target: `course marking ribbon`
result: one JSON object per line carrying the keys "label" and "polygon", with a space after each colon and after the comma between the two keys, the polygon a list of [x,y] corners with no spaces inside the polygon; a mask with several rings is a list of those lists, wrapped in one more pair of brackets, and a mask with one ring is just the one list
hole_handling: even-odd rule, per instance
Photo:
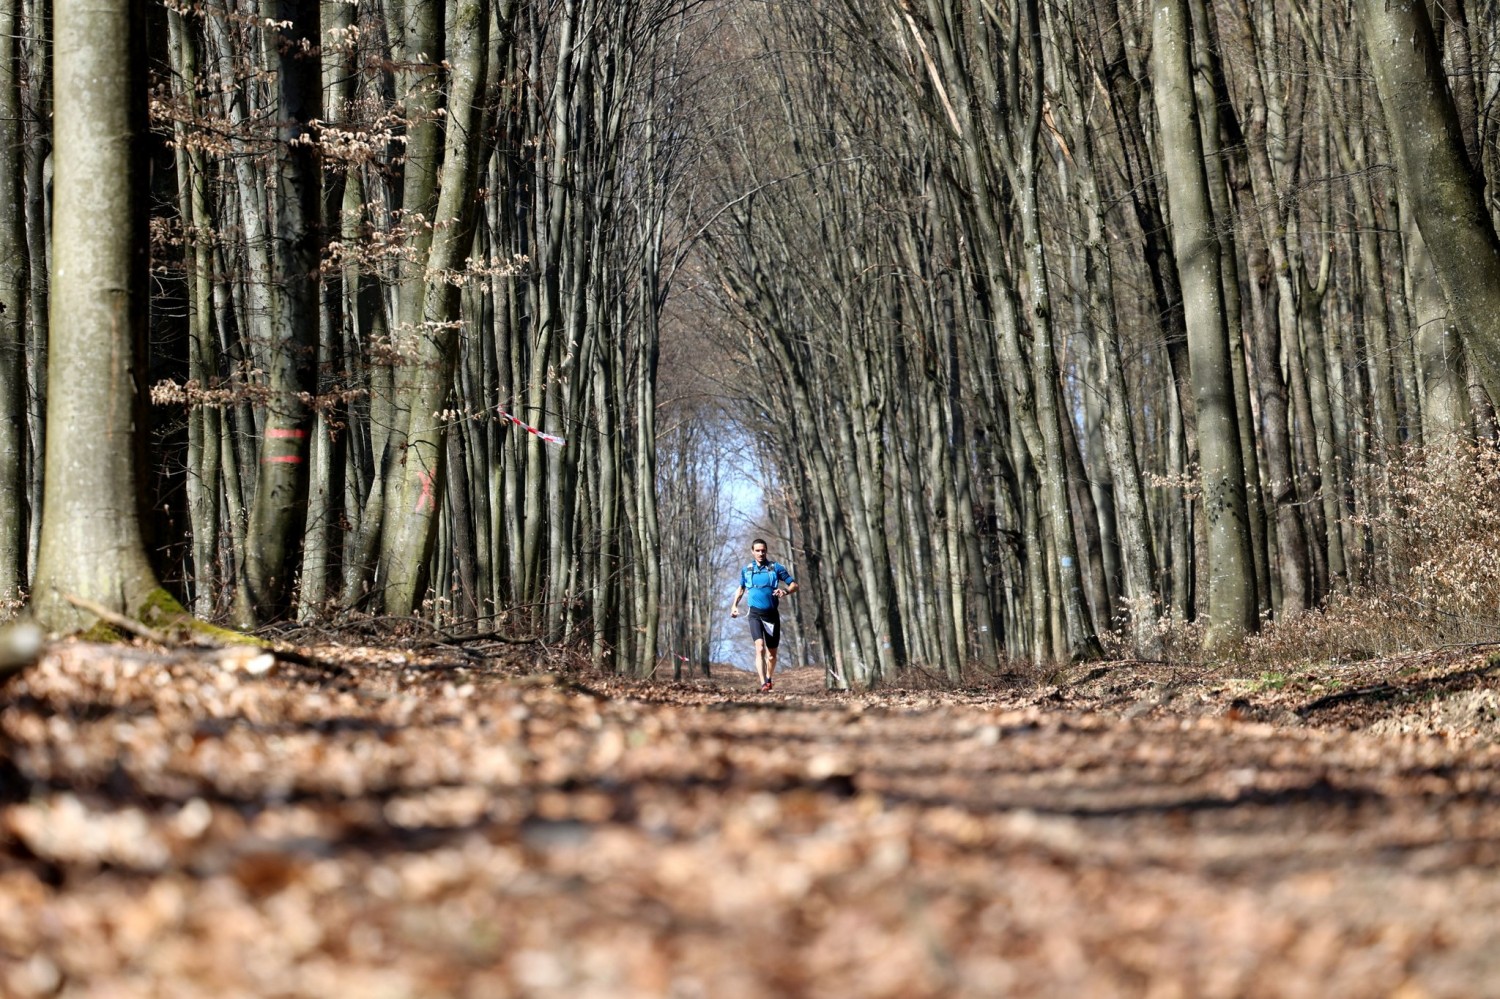
{"label": "course marking ribbon", "polygon": [[558,436],[546,433],[528,424],[497,406],[497,412],[500,417],[511,422],[548,443],[562,446],[566,444],[566,440]]}

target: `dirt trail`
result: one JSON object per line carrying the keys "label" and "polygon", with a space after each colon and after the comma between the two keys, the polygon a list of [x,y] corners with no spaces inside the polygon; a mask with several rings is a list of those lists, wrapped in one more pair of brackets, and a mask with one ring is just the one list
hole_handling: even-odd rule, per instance
{"label": "dirt trail", "polygon": [[202,657],[65,645],[0,696],[0,994],[11,996],[765,997],[774,996],[1500,996],[1500,760],[1493,670],[1481,652],[1464,650],[1243,682],[1215,673],[1095,665],[987,690],[827,694],[813,670],[785,673],[767,696],[744,673],[685,684],[639,684],[568,671],[542,657],[321,648],[262,677]]}

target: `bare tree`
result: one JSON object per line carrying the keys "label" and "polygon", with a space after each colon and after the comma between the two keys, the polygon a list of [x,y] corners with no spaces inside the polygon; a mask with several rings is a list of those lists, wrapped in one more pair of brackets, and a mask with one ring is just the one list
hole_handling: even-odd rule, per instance
{"label": "bare tree", "polygon": [[1187,0],[1156,0],[1154,6],[1153,59],[1155,95],[1162,132],[1163,153],[1177,262],[1182,281],[1197,423],[1208,559],[1208,625],[1205,639],[1210,646],[1227,644],[1257,627],[1257,599],[1245,495],[1244,466],[1241,454],[1220,269],[1220,251],[1204,168],[1203,146],[1190,74],[1190,20]]}
{"label": "bare tree", "polygon": [[1500,394],[1500,244],[1473,167],[1469,162],[1455,104],[1447,82],[1426,4],[1412,0],[1359,0],[1355,5],[1389,130],[1404,199],[1417,221],[1450,305],[1467,331],[1466,345],[1492,398]]}

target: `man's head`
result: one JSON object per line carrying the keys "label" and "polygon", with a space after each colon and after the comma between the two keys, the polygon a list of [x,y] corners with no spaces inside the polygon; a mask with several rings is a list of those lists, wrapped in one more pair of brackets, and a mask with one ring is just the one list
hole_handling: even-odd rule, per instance
{"label": "man's head", "polygon": [[757,538],[752,541],[752,553],[757,563],[764,564],[768,559],[767,544],[765,540],[761,538]]}

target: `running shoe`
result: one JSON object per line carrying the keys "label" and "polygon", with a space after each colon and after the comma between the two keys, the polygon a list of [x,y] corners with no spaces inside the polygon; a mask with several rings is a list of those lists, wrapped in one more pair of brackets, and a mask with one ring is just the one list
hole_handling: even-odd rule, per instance
{"label": "running shoe", "polygon": [[761,688],[761,692],[769,692],[773,690],[773,681],[768,678],[763,684]]}

